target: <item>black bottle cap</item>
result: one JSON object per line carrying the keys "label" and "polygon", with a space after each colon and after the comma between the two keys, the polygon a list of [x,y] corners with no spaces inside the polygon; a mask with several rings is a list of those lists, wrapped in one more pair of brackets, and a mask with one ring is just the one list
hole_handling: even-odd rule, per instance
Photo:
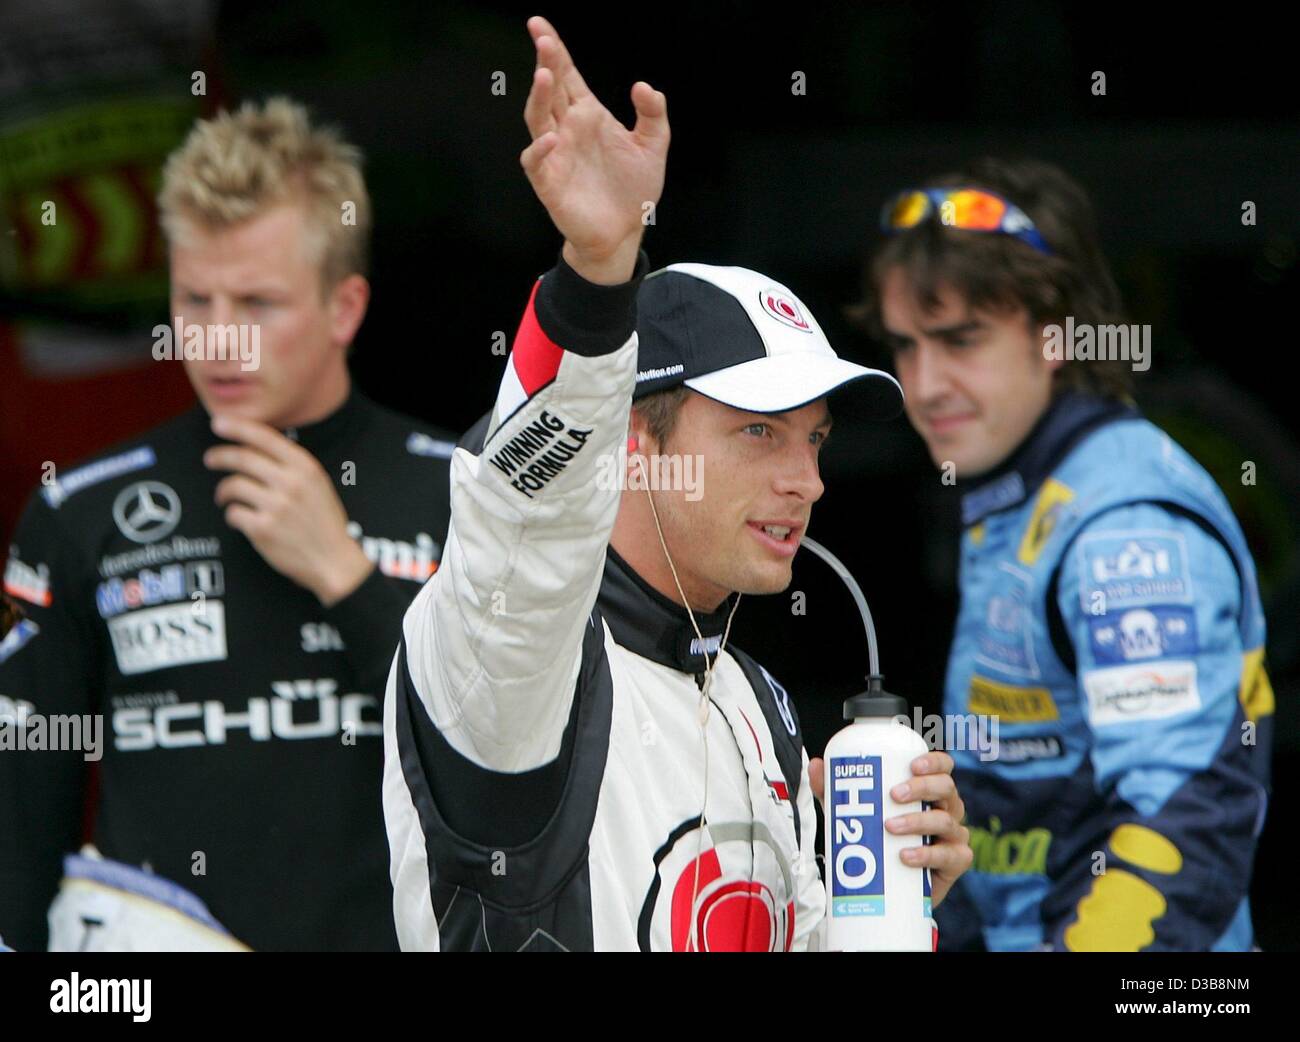
{"label": "black bottle cap", "polygon": [[890,718],[901,715],[908,716],[909,705],[905,698],[883,691],[883,675],[873,674],[868,677],[868,689],[844,701],[843,710],[844,719],[851,720],[865,717],[870,718]]}

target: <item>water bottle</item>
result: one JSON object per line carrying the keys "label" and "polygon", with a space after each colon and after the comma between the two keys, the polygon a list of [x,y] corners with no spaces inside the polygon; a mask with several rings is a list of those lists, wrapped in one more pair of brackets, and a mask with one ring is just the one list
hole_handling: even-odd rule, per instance
{"label": "water bottle", "polygon": [[825,879],[827,898],[825,950],[838,951],[933,951],[935,927],[932,918],[929,870],[908,865],[899,858],[901,849],[920,845],[920,836],[896,836],[884,828],[885,819],[924,809],[920,800],[898,803],[889,794],[895,786],[912,778],[911,761],[930,750],[923,738],[898,718],[907,719],[909,705],[903,698],[884,692],[879,674],[868,678],[868,690],[845,701],[844,718],[853,722],[832,737],[825,751]]}

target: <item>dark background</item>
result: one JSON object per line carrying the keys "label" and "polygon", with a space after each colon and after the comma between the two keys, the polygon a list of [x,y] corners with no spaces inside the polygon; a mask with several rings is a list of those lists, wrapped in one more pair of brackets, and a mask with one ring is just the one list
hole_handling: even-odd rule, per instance
{"label": "dark background", "polygon": [[[1269,623],[1269,662],[1279,703],[1274,802],[1257,864],[1254,913],[1263,948],[1300,948],[1284,860],[1300,733],[1295,706],[1300,687],[1300,459],[1293,394],[1300,119],[1292,32],[1240,4],[1210,16],[1183,5],[1166,12],[1047,2],[981,2],[952,5],[855,4],[525,5],[283,0],[274,4],[231,2],[216,7],[211,75],[230,102],[282,92],[304,102],[362,147],[376,215],[372,307],[355,348],[357,384],[384,403],[459,431],[489,406],[504,360],[490,351],[495,330],[512,334],[534,277],[552,265],[560,242],[517,164],[527,138],[521,115],[534,61],[524,18],[543,12],[563,35],[588,83],[619,117],[630,118],[629,85],[641,78],[667,93],[673,133],[667,184],[645,244],[653,266],[688,260],[756,267],[791,287],[814,312],[841,354],[879,365],[886,359],[844,321],[841,309],[859,296],[859,271],[885,195],[981,154],[1030,155],[1060,164],[1091,192],[1104,241],[1134,322],[1152,324],[1153,366],[1136,377],[1140,404],[1215,473],[1236,508],[1258,560]],[[842,405],[825,459],[827,490],[810,533],[840,555],[863,586],[876,616],[888,687],[937,712],[956,601],[956,504],[904,419],[880,426],[859,421]],[[801,553],[792,589],[807,593],[807,615],[792,615],[789,595],[750,601],[739,614],[735,642],[756,653],[794,695],[814,754],[839,725],[839,701],[861,687],[866,650],[849,596],[820,562]],[[1258,485],[1240,485],[1241,461],[1257,462]],[[1242,201],[1256,202],[1258,225],[1241,225]],[[791,95],[793,72],[805,72],[807,96]],[[506,74],[506,96],[490,93],[494,71]],[[1106,73],[1106,97],[1090,92],[1096,70]]]}

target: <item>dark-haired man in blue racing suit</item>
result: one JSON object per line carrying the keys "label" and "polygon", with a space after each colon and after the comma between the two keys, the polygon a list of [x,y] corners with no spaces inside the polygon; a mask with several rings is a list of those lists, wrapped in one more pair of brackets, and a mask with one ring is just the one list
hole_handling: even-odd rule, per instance
{"label": "dark-haired man in blue racing suit", "polygon": [[889,237],[873,261],[867,318],[893,351],[909,414],[937,465],[953,474],[962,493],[961,604],[948,668],[945,714],[998,720],[996,755],[951,749],[967,809],[974,862],[939,915],[941,948],[982,946],[997,950],[1248,950],[1254,945],[1247,892],[1267,802],[1273,695],[1263,664],[1265,626],[1251,554],[1225,497],[1202,467],[1131,405],[1116,363],[1143,369],[1142,359],[1067,357],[1052,348],[1062,329],[1115,320],[1119,300],[1096,243],[1085,195],[1063,173],[1042,163],[985,161],[901,196],[884,214]]}

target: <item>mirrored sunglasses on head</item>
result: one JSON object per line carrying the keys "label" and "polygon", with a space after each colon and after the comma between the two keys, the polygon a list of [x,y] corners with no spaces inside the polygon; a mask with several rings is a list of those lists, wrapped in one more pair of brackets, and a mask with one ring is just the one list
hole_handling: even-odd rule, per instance
{"label": "mirrored sunglasses on head", "polygon": [[882,210],[881,227],[888,234],[914,227],[932,215],[937,215],[941,224],[965,230],[1003,233],[1018,238],[1049,256],[1052,251],[1027,215],[1020,209],[1002,197],[982,189],[966,188],[907,189],[891,199]]}

